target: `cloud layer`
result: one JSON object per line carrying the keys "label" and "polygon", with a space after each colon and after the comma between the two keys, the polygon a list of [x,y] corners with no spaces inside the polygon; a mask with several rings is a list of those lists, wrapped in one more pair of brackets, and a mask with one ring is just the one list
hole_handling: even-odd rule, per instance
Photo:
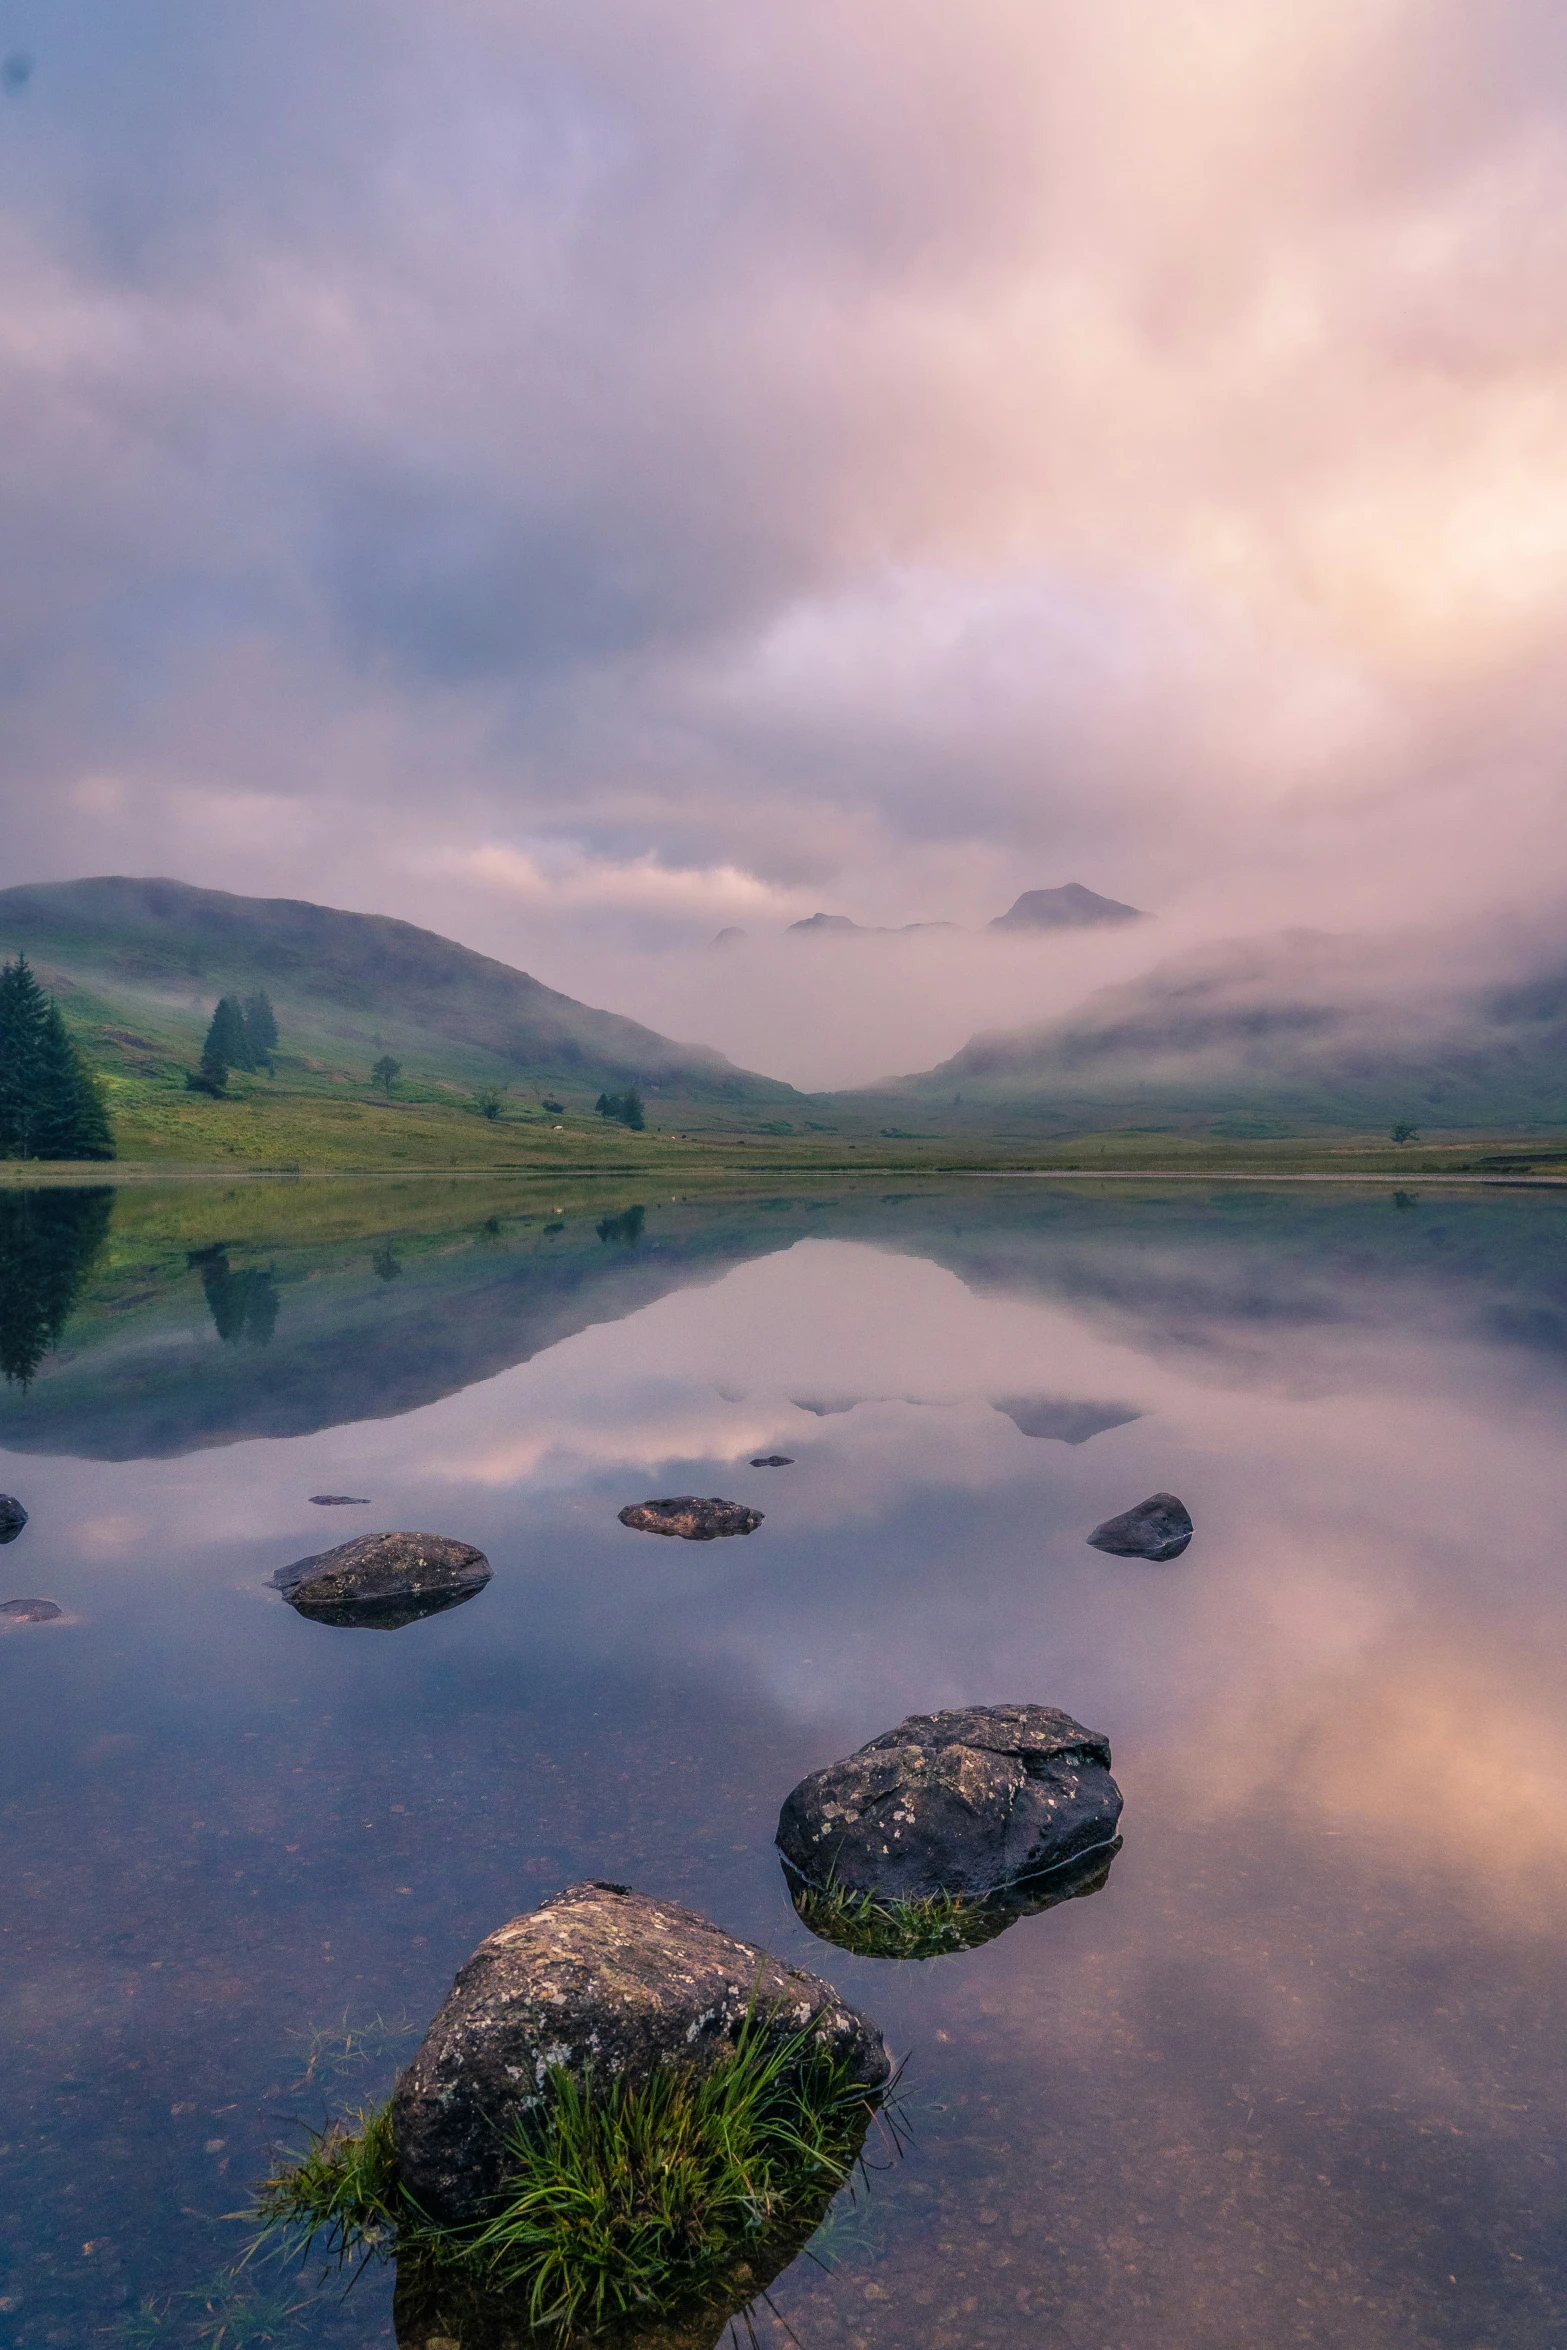
{"label": "cloud layer", "polygon": [[[1074,878],[1161,912],[1159,945],[1306,920],[1334,929],[1547,911],[1561,896],[1559,617],[1567,590],[1566,26],[1538,0],[1373,0],[1352,12],[1304,12],[1290,0],[1141,0],[1089,13],[1047,0],[883,0],[739,13],[707,0],[634,0],[610,13],[488,0],[280,0],[260,16],[82,0],[3,0],[0,46],[34,64],[0,88],[0,607],[8,880],[120,869],[328,899],[420,918],[578,992],[761,1060],[780,1020],[743,1016],[696,947],[727,923],[769,933],[821,905],[870,921],[985,920],[1025,888]],[[953,1049],[951,990],[930,985],[931,1036],[880,1026],[849,1069],[830,1014],[801,993],[790,1075],[844,1078]]]}

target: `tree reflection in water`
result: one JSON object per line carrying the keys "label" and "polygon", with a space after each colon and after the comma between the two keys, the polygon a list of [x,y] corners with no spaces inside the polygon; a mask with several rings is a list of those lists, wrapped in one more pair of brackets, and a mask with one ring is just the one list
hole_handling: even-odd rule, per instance
{"label": "tree reflection in water", "polygon": [[0,1369],[7,1383],[27,1387],[46,1354],[57,1344],[84,1280],[105,1240],[115,1197],[110,1186],[88,1188],[34,1189],[0,1193]]}
{"label": "tree reflection in water", "polygon": [[220,1245],[188,1253],[187,1264],[201,1273],[204,1292],[220,1340],[234,1345],[246,1340],[263,1346],[271,1340],[281,1302],[271,1271],[254,1268],[236,1271],[230,1266],[226,1249]]}

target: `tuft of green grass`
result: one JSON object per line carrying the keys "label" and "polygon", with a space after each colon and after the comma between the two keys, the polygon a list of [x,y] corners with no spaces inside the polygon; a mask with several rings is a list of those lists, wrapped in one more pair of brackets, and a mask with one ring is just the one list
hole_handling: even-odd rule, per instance
{"label": "tuft of green grass", "polygon": [[346,2006],[338,2022],[326,2025],[309,2024],[302,2030],[290,2031],[288,2036],[305,2044],[306,2063],[304,2073],[289,2085],[295,2091],[312,2085],[318,2076],[335,2078],[385,2060],[394,2049],[419,2034],[419,2027],[404,2015],[389,2020],[378,2013],[363,2023],[354,2023]]}
{"label": "tuft of green grass", "polygon": [[389,2101],[376,2108],[361,2108],[308,2134],[304,2151],[282,2162],[258,2188],[254,2211],[266,2228],[302,2233],[302,2250],[307,2254],[319,2238],[328,2256],[341,2261],[391,2248],[400,2226],[412,2209],[398,2185]]}
{"label": "tuft of green grass", "polygon": [[318,2242],[337,2260],[392,2255],[418,2264],[445,2289],[506,2298],[538,2333],[561,2338],[679,2311],[717,2296],[779,2241],[801,2242],[855,2170],[871,2119],[883,2096],[853,2078],[847,2061],[822,2049],[810,2029],[770,2043],[770,2017],[753,2010],[726,2055],[704,2073],[673,2065],[631,2084],[553,2074],[545,2107],[510,2134],[508,2180],[494,2211],[469,2229],[436,2228],[398,2182],[388,2105],[312,2134],[304,2152],[278,2168],[258,2192],[256,2212],[266,2225],[302,2233],[305,2249]]}
{"label": "tuft of green grass", "polygon": [[975,1947],[993,1938],[1011,1919],[991,1902],[942,1892],[926,1898],[882,1900],[869,1892],[856,1892],[832,1878],[824,1889],[811,1886],[790,1874],[790,1893],[798,1916],[814,1934],[860,1956],[917,1961]]}

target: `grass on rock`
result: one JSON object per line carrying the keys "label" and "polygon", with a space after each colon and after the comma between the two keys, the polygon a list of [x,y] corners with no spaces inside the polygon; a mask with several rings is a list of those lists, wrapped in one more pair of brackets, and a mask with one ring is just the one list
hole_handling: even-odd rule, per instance
{"label": "grass on rock", "polygon": [[881,1900],[868,1891],[854,1891],[833,1879],[822,1890],[793,1879],[790,1890],[800,1920],[821,1938],[862,1956],[895,1959],[925,1959],[962,1950],[992,1939],[997,1930],[993,1904],[943,1892],[925,1898]]}
{"label": "grass on rock", "polygon": [[822,2049],[810,2029],[770,2043],[766,2015],[750,2015],[730,2051],[706,2072],[670,2066],[632,2084],[553,2074],[543,2110],[516,2128],[509,2141],[511,2176],[495,2210],[470,2228],[433,2226],[398,2180],[388,2105],[312,2133],[305,2151],[279,2167],[258,2191],[257,2216],[344,2261],[365,2256],[412,2257],[455,2285],[515,2301],[535,2329],[562,2337],[673,2312],[721,2292],[725,2278],[774,2239],[819,2215],[853,2172],[879,2095],[854,2079],[847,2061]]}

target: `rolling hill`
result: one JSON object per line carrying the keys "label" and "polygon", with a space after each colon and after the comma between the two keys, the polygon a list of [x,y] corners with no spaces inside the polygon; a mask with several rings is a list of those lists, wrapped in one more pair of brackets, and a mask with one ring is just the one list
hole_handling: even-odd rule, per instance
{"label": "rolling hill", "polygon": [[400,1090],[411,1100],[471,1095],[477,1087],[511,1088],[588,1109],[599,1092],[635,1083],[688,1121],[797,1103],[792,1087],[742,1070],[710,1048],[676,1043],[632,1020],[581,1004],[507,965],[409,923],[286,899],[254,899],[166,880],[107,877],[0,890],[0,958],[24,950],[90,1054],[104,1069],[155,1085],[181,1086],[219,995],[265,988],[276,1008],[281,1030],[279,1075],[293,1084],[332,1090],[366,1082],[370,1064],[384,1052],[404,1063]]}

